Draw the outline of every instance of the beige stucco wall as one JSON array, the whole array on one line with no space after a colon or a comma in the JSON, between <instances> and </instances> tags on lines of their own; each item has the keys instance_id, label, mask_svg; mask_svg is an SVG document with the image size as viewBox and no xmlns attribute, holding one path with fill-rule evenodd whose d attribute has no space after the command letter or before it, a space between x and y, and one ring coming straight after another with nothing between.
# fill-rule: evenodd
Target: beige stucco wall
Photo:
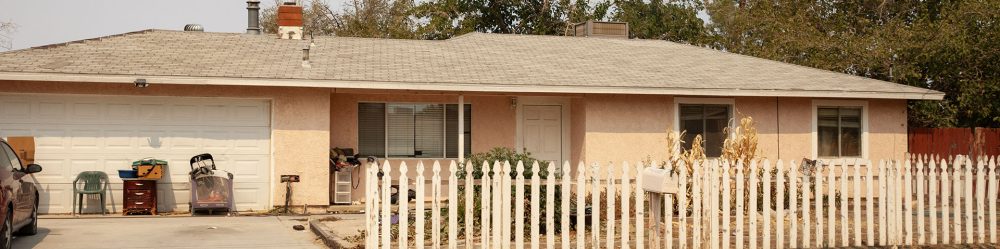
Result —
<instances>
[{"instance_id":1,"label":"beige stucco wall","mask_svg":"<svg viewBox=\"0 0 1000 249\"><path fill-rule=\"evenodd\" d=\"M582 139L584 153L582 157L587 163L597 163L604 164L611 162L619 164L626 160L634 163L642 161L648 157L655 160L661 160L667 156L665 135L667 129L673 127L673 96L637 95L588 95L584 97L585 103L583 112L585 116L582 138L577 134L572 139Z\"/></svg>"},{"instance_id":2,"label":"beige stucco wall","mask_svg":"<svg viewBox=\"0 0 1000 249\"><path fill-rule=\"evenodd\" d=\"M271 180L275 184L279 184L277 178L284 174L295 174L301 176L301 182L296 184L293 199L293 205L327 205L329 201L328 191L329 187L328 152L330 132L330 97L329 90L310 88L219 86L153 84L148 88L140 89L128 84L25 82L0 81L0 92L19 93L91 94L102 95L167 96L202 97L253 98L263 98L271 100L272 131L271 135L274 175ZM283 187L275 187L272 195L275 205L283 204L285 199Z\"/></svg>"},{"instance_id":3,"label":"beige stucco wall","mask_svg":"<svg viewBox=\"0 0 1000 249\"><path fill-rule=\"evenodd\" d=\"M572 136L574 142L582 140L582 144L572 148L583 151L583 155L573 156L589 163L600 163L630 161L634 163L647 158L662 160L666 158L665 130L675 127L675 96L626 95L588 95L574 105L573 115L584 115L582 128L577 116L571 117L574 121ZM813 98L739 97L730 98L734 103L737 115L748 115L754 118L759 134L759 148L763 157L770 159L799 160L803 158L813 158L813 149L815 142L813 136ZM868 103L868 136L866 149L870 160L900 159L907 152L906 129L906 100L862 100Z\"/></svg>"},{"instance_id":4,"label":"beige stucco wall","mask_svg":"<svg viewBox=\"0 0 1000 249\"><path fill-rule=\"evenodd\" d=\"M358 142L358 126L364 124L358 124L357 110L359 102L404 102L427 103L458 103L458 98L456 94L451 94L392 92L371 93L352 91L335 91L331 94L330 123L330 145L336 147L357 148ZM515 147L516 139L516 110L511 108L510 96L495 96L471 95L465 94L464 101L472 106L471 134L472 138L471 151L475 153L484 152L496 147ZM402 162L406 162L411 185L415 182L418 162L425 163L424 176L429 179L433 172L433 159L399 159L390 161L395 166ZM361 200L364 196L365 179L361 176L358 189L353 191L352 199ZM442 179L447 179L450 173L448 164L452 159L440 159ZM391 174L395 180L399 179L399 167L393 167ZM426 185L429 194L431 185Z\"/></svg>"}]
</instances>

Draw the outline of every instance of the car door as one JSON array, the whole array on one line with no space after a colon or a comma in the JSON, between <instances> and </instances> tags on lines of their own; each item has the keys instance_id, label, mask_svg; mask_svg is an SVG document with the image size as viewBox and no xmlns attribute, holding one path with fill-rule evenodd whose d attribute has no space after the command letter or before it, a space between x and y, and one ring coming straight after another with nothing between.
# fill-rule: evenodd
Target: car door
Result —
<instances>
[{"instance_id":1,"label":"car door","mask_svg":"<svg viewBox=\"0 0 1000 249\"><path fill-rule=\"evenodd\" d=\"M34 203L34 195L32 190L34 187L29 175L22 173L23 165L18 157L11 147L5 143L1 143L0 148L9 160L11 166L9 170L11 173L13 178L12 193L13 193L14 217L13 223L16 225L26 221L31 214Z\"/></svg>"},{"instance_id":2,"label":"car door","mask_svg":"<svg viewBox=\"0 0 1000 249\"><path fill-rule=\"evenodd\" d=\"M19 189L19 185L13 183L17 182L13 178L13 168L11 164L11 161L3 148L7 144L0 140L0 191L2 191L2 195L0 195L0 210L6 213L6 205L8 200L12 199ZM5 213L0 212L0 217L2 217Z\"/></svg>"}]
</instances>

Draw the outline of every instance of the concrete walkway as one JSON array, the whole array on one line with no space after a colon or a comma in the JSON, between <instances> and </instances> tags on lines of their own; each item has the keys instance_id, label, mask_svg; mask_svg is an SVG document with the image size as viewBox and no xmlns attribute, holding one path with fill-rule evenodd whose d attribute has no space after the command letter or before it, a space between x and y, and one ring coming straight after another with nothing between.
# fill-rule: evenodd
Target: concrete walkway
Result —
<instances>
[{"instance_id":1,"label":"concrete walkway","mask_svg":"<svg viewBox=\"0 0 1000 249\"><path fill-rule=\"evenodd\" d=\"M33 236L17 237L12 246L17 249L26 248L92 249L97 248L308 248L325 248L308 229L301 231L292 230L292 226L298 224L306 224L305 217L166 217L130 218L97 218L41 219L39 225L39 233Z\"/></svg>"}]
</instances>

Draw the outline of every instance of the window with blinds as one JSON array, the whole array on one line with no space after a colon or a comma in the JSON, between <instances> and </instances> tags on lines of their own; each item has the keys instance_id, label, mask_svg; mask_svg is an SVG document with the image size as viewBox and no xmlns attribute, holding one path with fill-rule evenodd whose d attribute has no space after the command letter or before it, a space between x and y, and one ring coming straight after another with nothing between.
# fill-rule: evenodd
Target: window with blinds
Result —
<instances>
[{"instance_id":1,"label":"window with blinds","mask_svg":"<svg viewBox=\"0 0 1000 249\"><path fill-rule=\"evenodd\" d=\"M726 137L725 130L729 123L731 105L709 104L680 104L680 129L687 132L683 138L683 149L691 149L692 144L695 136L701 135L703 139L703 148L707 157L719 157L722 153L722 148Z\"/></svg>"},{"instance_id":2,"label":"window with blinds","mask_svg":"<svg viewBox=\"0 0 1000 249\"><path fill-rule=\"evenodd\" d=\"M862 107L818 107L817 112L817 152L819 157L829 158L844 157L862 157L862 146L863 127L862 118L863 112Z\"/></svg>"},{"instance_id":3,"label":"window with blinds","mask_svg":"<svg viewBox=\"0 0 1000 249\"><path fill-rule=\"evenodd\" d=\"M386 157L437 158L458 158L458 104L376 103L359 103L358 121L359 153L366 156ZM465 144L464 154L471 154L471 105L466 104L464 108Z\"/></svg>"}]
</instances>

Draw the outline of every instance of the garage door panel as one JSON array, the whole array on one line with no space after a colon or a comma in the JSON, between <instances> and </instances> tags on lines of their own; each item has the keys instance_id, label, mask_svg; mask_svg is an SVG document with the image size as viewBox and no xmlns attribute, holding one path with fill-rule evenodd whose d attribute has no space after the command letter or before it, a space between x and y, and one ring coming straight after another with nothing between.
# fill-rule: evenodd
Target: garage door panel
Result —
<instances>
[{"instance_id":1,"label":"garage door panel","mask_svg":"<svg viewBox=\"0 0 1000 249\"><path fill-rule=\"evenodd\" d=\"M134 104L122 103L113 103L105 105L105 111L106 113L105 118L110 120L121 121L135 121L137 118L134 112Z\"/></svg>"},{"instance_id":2,"label":"garage door panel","mask_svg":"<svg viewBox=\"0 0 1000 249\"><path fill-rule=\"evenodd\" d=\"M164 104L140 104L139 107L138 119L141 120L156 122L157 121L162 122L167 120L170 116L168 112L167 113L168 107Z\"/></svg>"},{"instance_id":3,"label":"garage door panel","mask_svg":"<svg viewBox=\"0 0 1000 249\"><path fill-rule=\"evenodd\" d=\"M46 120L51 120L55 121L64 120L66 117L66 104L58 102L39 102L37 106L38 109L35 115L37 119Z\"/></svg>"},{"instance_id":4,"label":"garage door panel","mask_svg":"<svg viewBox=\"0 0 1000 249\"><path fill-rule=\"evenodd\" d=\"M72 110L70 118L75 120L96 122L101 119L101 105L92 102L90 103L72 103L71 106Z\"/></svg>"},{"instance_id":5,"label":"garage door panel","mask_svg":"<svg viewBox=\"0 0 1000 249\"><path fill-rule=\"evenodd\" d=\"M115 124L121 121L133 121L137 124L168 125L201 125L252 126L265 127L269 126L269 104L263 100L196 98L146 97L138 98L114 96L44 96L4 95L3 105L0 109L0 113L4 114L5 119L0 122L9 123L66 122L77 124ZM163 99L174 99L169 101Z\"/></svg>"},{"instance_id":6,"label":"garage door panel","mask_svg":"<svg viewBox=\"0 0 1000 249\"><path fill-rule=\"evenodd\" d=\"M188 178L190 156L208 152L215 156L218 168L234 173L238 209L264 209L269 206L270 162L270 106L267 100L197 98L60 95L0 95L0 113L4 114L4 119L0 120L0 137L19 136L34 136L36 141L36 162L43 166L43 171L32 176L40 183L42 212L69 212L72 201L72 182L78 173L84 171L102 171L109 174L112 186L110 206L121 211L121 179L117 177L117 170L130 168L131 162L148 157L169 161L163 177L159 182L160 210L167 211L177 208L186 210L190 188ZM99 210L95 202L89 212Z\"/></svg>"},{"instance_id":7,"label":"garage door panel","mask_svg":"<svg viewBox=\"0 0 1000 249\"><path fill-rule=\"evenodd\" d=\"M25 101L21 100L10 100L8 101L2 101L0 107L0 112L5 118L18 119L30 119L31 109L30 102Z\"/></svg>"},{"instance_id":8,"label":"garage door panel","mask_svg":"<svg viewBox=\"0 0 1000 249\"><path fill-rule=\"evenodd\" d=\"M71 185L67 184L41 184L36 186L39 187L39 213L63 212L66 209L65 213L71 211L72 199L72 192Z\"/></svg>"}]
</instances>

